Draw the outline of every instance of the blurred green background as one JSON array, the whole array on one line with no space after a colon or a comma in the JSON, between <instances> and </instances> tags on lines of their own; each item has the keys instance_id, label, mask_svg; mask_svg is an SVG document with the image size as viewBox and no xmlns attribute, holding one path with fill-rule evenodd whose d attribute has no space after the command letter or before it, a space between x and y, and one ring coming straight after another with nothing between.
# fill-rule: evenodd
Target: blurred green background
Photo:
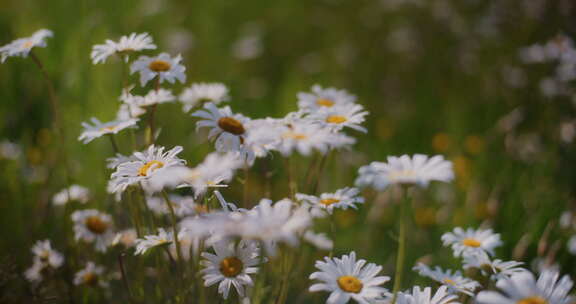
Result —
<instances>
[{"instance_id":1,"label":"blurred green background","mask_svg":"<svg viewBox=\"0 0 576 304\"><path fill-rule=\"evenodd\" d=\"M575 148L569 132L576 122L571 94L549 97L541 93L539 81L553 74L554 64L526 65L519 60L519 49L535 43L544 43L561 32L571 37L576 30L575 5L570 1L393 0L249 1L76 0L3 0L0 9L0 45L30 34L43 27L55 31L46 48L35 50L54 81L62 108L66 136L65 149L72 171L71 181L89 187L96 199L89 204L105 209L113 203L104 190L109 174L103 164L113 154L108 141L102 138L85 145L76 140L81 132L80 123L94 116L105 122L115 118L122 86L121 62L115 59L93 66L88 55L93 45L134 32L150 32L161 51L183 55L189 82L223 82L231 88L231 109L252 117L279 116L296 109L296 94L317 84L347 89L370 111L366 124L369 134L353 134L359 139L353 150L333 155L321 183L321 191L332 191L352 184L358 167L390 155L419 153L443 154L454 162L457 178L453 185L439 185L418 193L413 207L408 262L427 256L427 261L447 267L459 265L446 248L441 248L440 235L455 226L478 227L481 223L501 233L505 245L497 251L500 259L518 259L529 263L539 256L561 264L563 271L576 275L576 262L566 249L566 241L575 231L558 227L560 214L575 207ZM47 158L60 145L52 132L47 89L36 66L30 59L10 58L0 66L0 139L20 144L23 155L14 161L0 155L0 293L15 295L26 290L19 276L31 262L30 246L38 239L51 238L58 249L62 218L48 203L51 196L68 184L62 172L47 172ZM360 256L384 265L386 274L393 274L396 208L387 194L367 193L367 204L358 212L337 213L337 254L357 250ZM182 113L178 103L160 106L157 120L163 131L158 142L168 147L183 145L185 158L194 165L213 147L194 131L196 121ZM260 165L251 172L251 199L255 201L263 195ZM276 171L272 199L285 197L285 175ZM304 293L309 280L302 278L292 285L291 294L319 300ZM233 200L241 198L241 189L231 189L225 194ZM127 154L129 137L121 135L118 140ZM429 282L410 274L405 282ZM310 159L297 160L303 173ZM172 87L177 95L185 86L180 84ZM305 300L291 296L293 303ZM282 166L277 156L273 164Z\"/></svg>"}]
</instances>

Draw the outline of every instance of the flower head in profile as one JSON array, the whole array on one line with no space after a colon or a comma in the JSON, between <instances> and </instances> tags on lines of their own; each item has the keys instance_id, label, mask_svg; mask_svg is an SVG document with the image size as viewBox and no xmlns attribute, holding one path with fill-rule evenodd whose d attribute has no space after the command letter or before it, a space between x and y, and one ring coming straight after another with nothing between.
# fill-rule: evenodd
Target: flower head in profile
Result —
<instances>
[{"instance_id":1,"label":"flower head in profile","mask_svg":"<svg viewBox=\"0 0 576 304\"><path fill-rule=\"evenodd\" d=\"M88 262L84 268L76 273L74 277L74 284L80 286L82 285L90 287L108 287L108 283L105 279L103 273L104 275L104 268L92 262Z\"/></svg>"},{"instance_id":2,"label":"flower head in profile","mask_svg":"<svg viewBox=\"0 0 576 304\"><path fill-rule=\"evenodd\" d=\"M215 254L207 252L201 253L204 260L200 261L205 268L202 271L205 286L210 286L219 282L218 291L224 299L228 298L231 287L233 285L240 297L245 296L245 286L253 286L253 281L250 275L256 274L258 270L257 266L261 259L259 256L259 249L255 242L240 241L237 245L235 242L223 240L212 245Z\"/></svg>"},{"instance_id":3,"label":"flower head in profile","mask_svg":"<svg viewBox=\"0 0 576 304\"><path fill-rule=\"evenodd\" d=\"M411 292L400 292L397 299L396 303L401 304L460 304L457 296L448 292L446 286L441 286L433 295L431 287L427 287L422 289L418 286L414 286Z\"/></svg>"},{"instance_id":4,"label":"flower head in profile","mask_svg":"<svg viewBox=\"0 0 576 304\"><path fill-rule=\"evenodd\" d=\"M124 192L128 186L139 184L143 186L146 191L153 191L149 187L149 180L157 174L167 169L177 166L181 166L185 164L185 160L179 159L176 155L183 150L179 145L170 150L165 152L163 147L159 147L151 145L145 152L136 152L124 162L117 165L116 170L111 176L109 191L110 189L113 193Z\"/></svg>"},{"instance_id":5,"label":"flower head in profile","mask_svg":"<svg viewBox=\"0 0 576 304\"><path fill-rule=\"evenodd\" d=\"M359 169L359 176L356 180L356 185L362 187L367 186L371 186L377 190L381 191L391 184L418 185L425 187L432 181L450 182L454 177L451 161L444 160L443 156L436 156L430 157L421 154L417 154L411 157L407 155L403 155L399 157L392 156L388 157L387 162L374 162Z\"/></svg>"},{"instance_id":6,"label":"flower head in profile","mask_svg":"<svg viewBox=\"0 0 576 304\"><path fill-rule=\"evenodd\" d=\"M452 249L456 257L463 255L485 252L491 255L494 255L494 249L502 245L502 242L500 238L500 234L495 233L490 229L477 229L469 228L465 230L460 227L456 227L452 232L448 232L442 235L442 239L444 246L450 246Z\"/></svg>"},{"instance_id":7,"label":"flower head in profile","mask_svg":"<svg viewBox=\"0 0 576 304\"><path fill-rule=\"evenodd\" d=\"M82 186L74 184L62 190L54 195L52 199L53 204L59 206L65 205L69 202L73 202L86 203L90 198L90 191L86 188Z\"/></svg>"},{"instance_id":8,"label":"flower head in profile","mask_svg":"<svg viewBox=\"0 0 576 304\"><path fill-rule=\"evenodd\" d=\"M196 204L192 196L182 196L174 194L169 194L169 200L174 210L176 216L182 217L196 214L202 211L201 206ZM156 196L151 196L146 199L146 203L148 207L153 212L157 215L167 215L171 213L164 198Z\"/></svg>"},{"instance_id":9,"label":"flower head in profile","mask_svg":"<svg viewBox=\"0 0 576 304\"><path fill-rule=\"evenodd\" d=\"M74 212L71 216L74 223L75 240L82 240L89 243L94 243L97 251L104 252L108 249L106 248L111 244L114 237L113 224L111 216L94 209L89 209L85 210L79 210Z\"/></svg>"},{"instance_id":10,"label":"flower head in profile","mask_svg":"<svg viewBox=\"0 0 576 304\"><path fill-rule=\"evenodd\" d=\"M171 244L174 240L174 236L173 232L168 232L162 228L158 228L158 234L154 235L147 235L142 239L136 239L135 242L136 246L135 255L140 255L146 253L149 249L160 246L167 245Z\"/></svg>"},{"instance_id":11,"label":"flower head in profile","mask_svg":"<svg viewBox=\"0 0 576 304\"><path fill-rule=\"evenodd\" d=\"M124 90L120 98L123 103L131 106L137 108L143 108L154 105L173 102L176 98L173 94L171 90L163 89L161 88L157 90L150 90L145 96L133 95L129 92L131 88L127 88L129 89Z\"/></svg>"},{"instance_id":12,"label":"flower head in profile","mask_svg":"<svg viewBox=\"0 0 576 304\"><path fill-rule=\"evenodd\" d=\"M576 298L568 296L573 286L573 281L566 275L560 278L559 272L553 270L544 270L536 280L532 273L528 272L517 273L509 278L503 278L499 280L496 285L502 292L488 291L483 291L478 294L476 298L476 303L483 304L571 304Z\"/></svg>"},{"instance_id":13,"label":"flower head in profile","mask_svg":"<svg viewBox=\"0 0 576 304\"><path fill-rule=\"evenodd\" d=\"M64 259L63 255L57 251L52 248L50 240L43 240L41 241L37 241L32 248L33 258L33 265L26 270L24 274L27 280L37 283L43 280L46 269L50 269L54 270L62 266Z\"/></svg>"},{"instance_id":14,"label":"flower head in profile","mask_svg":"<svg viewBox=\"0 0 576 304\"><path fill-rule=\"evenodd\" d=\"M358 195L360 191L356 188L345 187L347 188L340 189L333 193L323 193L319 197L297 193L296 195L296 199L305 203L308 204L311 209L310 213L314 216L321 217L327 213L331 214L335 208L345 209L350 208L357 209L356 204L360 204L364 203L364 199Z\"/></svg>"},{"instance_id":15,"label":"flower head in profile","mask_svg":"<svg viewBox=\"0 0 576 304\"><path fill-rule=\"evenodd\" d=\"M464 255L463 260L463 269L475 268L480 270L483 275L490 278L495 281L502 278L510 277L515 274L528 271L521 267L522 262L512 261L503 261L498 259L492 260L486 252L481 251Z\"/></svg>"},{"instance_id":16,"label":"flower head in profile","mask_svg":"<svg viewBox=\"0 0 576 304\"><path fill-rule=\"evenodd\" d=\"M327 234L321 233L316 233L311 230L307 230L303 235L303 240L317 248L323 250L332 250L333 248L334 242L325 235Z\"/></svg>"},{"instance_id":17,"label":"flower head in profile","mask_svg":"<svg viewBox=\"0 0 576 304\"><path fill-rule=\"evenodd\" d=\"M96 117L91 119L92 124L87 123L83 121L82 125L84 129L82 133L77 139L81 141L86 144L97 138L101 137L108 134L116 134L123 130L127 128L136 128L137 126L138 119L117 120L104 123L100 122Z\"/></svg>"},{"instance_id":18,"label":"flower head in profile","mask_svg":"<svg viewBox=\"0 0 576 304\"><path fill-rule=\"evenodd\" d=\"M420 263L412 269L416 271L422 276L427 277L447 287L451 292L456 293L461 293L473 296L476 289L480 287L479 283L463 276L460 271L444 270L437 266L434 270L424 264Z\"/></svg>"},{"instance_id":19,"label":"flower head in profile","mask_svg":"<svg viewBox=\"0 0 576 304\"><path fill-rule=\"evenodd\" d=\"M185 68L181 63L182 57L179 55L175 57L171 57L168 53L162 53L159 55L154 57L144 56L140 56L137 60L133 62L130 68L131 74L140 73L140 81L142 86L145 86L147 82L157 77L160 84L165 81L173 84L177 80L183 83L186 81Z\"/></svg>"},{"instance_id":20,"label":"flower head in profile","mask_svg":"<svg viewBox=\"0 0 576 304\"><path fill-rule=\"evenodd\" d=\"M148 33L131 33L130 35L121 37L119 41L106 40L104 44L94 45L90 54L93 64L104 63L108 57L114 54L127 54L133 52L137 52L145 50L151 50L156 49L157 46L153 43L153 40Z\"/></svg>"},{"instance_id":21,"label":"flower head in profile","mask_svg":"<svg viewBox=\"0 0 576 304\"><path fill-rule=\"evenodd\" d=\"M369 114L360 104L347 104L345 105L335 106L326 108L322 108L310 114L307 118L324 126L335 132L337 132L345 128L350 128L365 133L368 131L361 125L365 120L365 116Z\"/></svg>"},{"instance_id":22,"label":"flower head in profile","mask_svg":"<svg viewBox=\"0 0 576 304\"><path fill-rule=\"evenodd\" d=\"M33 34L32 36L15 40L8 44L0 47L1 62L4 63L7 58L15 56L27 57L31 50L35 47L47 47L46 38L53 36L53 32L49 30L45 29L41 29Z\"/></svg>"},{"instance_id":23,"label":"flower head in profile","mask_svg":"<svg viewBox=\"0 0 576 304\"><path fill-rule=\"evenodd\" d=\"M228 88L224 84L220 83L194 83L180 94L179 99L183 106L183 111L186 113L196 106L207 102L211 102L216 105L229 99Z\"/></svg>"},{"instance_id":24,"label":"flower head in profile","mask_svg":"<svg viewBox=\"0 0 576 304\"><path fill-rule=\"evenodd\" d=\"M215 146L217 151L222 152L239 151L241 143L242 143L246 134L246 125L250 120L250 119L240 114L234 114L229 106L218 108L214 103L210 102L204 105L203 109L197 111L191 114L194 117L200 118L196 125L197 129L206 127L209 128L208 139L215 139Z\"/></svg>"},{"instance_id":25,"label":"flower head in profile","mask_svg":"<svg viewBox=\"0 0 576 304\"><path fill-rule=\"evenodd\" d=\"M314 150L324 154L330 150L347 147L355 143L354 138L338 133L334 133L328 128L321 126L309 121L299 121L292 124L285 126L279 131L281 140L276 149L284 156L288 156L295 152L297 152L305 156L310 155Z\"/></svg>"},{"instance_id":26,"label":"flower head in profile","mask_svg":"<svg viewBox=\"0 0 576 304\"><path fill-rule=\"evenodd\" d=\"M325 257L324 261L316 261L315 265L320 271L315 272L310 275L310 279L321 281L314 284L308 289L312 292L323 291L331 292L326 303L346 303L352 299L359 303L371 303L378 299L382 299L388 291L384 287L378 287L391 279L386 276L377 276L383 267L372 263L367 263L364 259L356 260L356 252L352 252L348 255L344 255L340 258L333 258Z\"/></svg>"},{"instance_id":27,"label":"flower head in profile","mask_svg":"<svg viewBox=\"0 0 576 304\"><path fill-rule=\"evenodd\" d=\"M340 90L333 88L323 88L319 85L314 85L311 90L313 92L302 92L298 93L298 107L307 112L314 112L320 109L330 108L336 106L340 106L352 104L356 101L356 97L344 90Z\"/></svg>"}]
</instances>

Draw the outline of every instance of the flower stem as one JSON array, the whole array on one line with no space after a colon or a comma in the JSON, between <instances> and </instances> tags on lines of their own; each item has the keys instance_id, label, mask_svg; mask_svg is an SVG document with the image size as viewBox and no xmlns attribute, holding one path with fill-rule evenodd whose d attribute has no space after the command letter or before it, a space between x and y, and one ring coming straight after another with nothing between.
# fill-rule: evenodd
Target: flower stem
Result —
<instances>
[{"instance_id":1,"label":"flower stem","mask_svg":"<svg viewBox=\"0 0 576 304\"><path fill-rule=\"evenodd\" d=\"M408 206L409 202L408 191L408 186L402 186L404 199L400 206L400 223L399 232L398 249L396 263L396 271L395 280L393 288L393 298L390 304L395 304L399 292L401 288L404 266L405 256L406 228L407 214L406 210Z\"/></svg>"},{"instance_id":2,"label":"flower stem","mask_svg":"<svg viewBox=\"0 0 576 304\"><path fill-rule=\"evenodd\" d=\"M178 236L177 219L174 211L173 204L170 200L166 191L162 190L162 195L165 201L170 212L172 222L172 226L174 241L176 249L177 257L177 268L180 273L181 278L179 291L177 298L177 303L182 303L183 297L180 291L182 291L182 285L184 281L184 272L185 274L184 268L181 268L183 264L183 260L182 255L181 248Z\"/></svg>"},{"instance_id":3,"label":"flower stem","mask_svg":"<svg viewBox=\"0 0 576 304\"><path fill-rule=\"evenodd\" d=\"M111 144L116 155L117 154L119 153L119 149L116 141L113 134L108 134Z\"/></svg>"},{"instance_id":4,"label":"flower stem","mask_svg":"<svg viewBox=\"0 0 576 304\"><path fill-rule=\"evenodd\" d=\"M126 273L125 267L123 259L126 253L122 252L118 255L118 261L122 279L125 288L127 293L129 303L133 303L132 296L132 294Z\"/></svg>"}]
</instances>

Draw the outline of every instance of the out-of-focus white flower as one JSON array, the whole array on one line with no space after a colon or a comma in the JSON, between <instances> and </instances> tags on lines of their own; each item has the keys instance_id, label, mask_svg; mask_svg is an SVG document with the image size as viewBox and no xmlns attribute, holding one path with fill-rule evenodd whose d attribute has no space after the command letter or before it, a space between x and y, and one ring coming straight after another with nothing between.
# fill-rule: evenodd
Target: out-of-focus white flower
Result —
<instances>
[{"instance_id":1,"label":"out-of-focus white flower","mask_svg":"<svg viewBox=\"0 0 576 304\"><path fill-rule=\"evenodd\" d=\"M502 242L499 234L494 233L490 228L486 230L469 228L465 230L460 227L456 227L452 232L448 232L442 235L442 239L444 246L450 246L454 252L454 256L459 257L457 256L472 254L481 252L485 252L491 255L494 255L494 249L502 245Z\"/></svg>"},{"instance_id":2,"label":"out-of-focus white flower","mask_svg":"<svg viewBox=\"0 0 576 304\"><path fill-rule=\"evenodd\" d=\"M132 106L142 108L154 105L172 102L176 99L171 90L163 89L161 88L157 90L150 90L145 96L132 95L129 89L124 91L120 98L124 103Z\"/></svg>"},{"instance_id":3,"label":"out-of-focus white flower","mask_svg":"<svg viewBox=\"0 0 576 304\"><path fill-rule=\"evenodd\" d=\"M157 48L152 39L148 33L132 33L127 36L122 36L118 42L110 40L106 40L104 44L94 45L90 54L93 64L97 64L105 62L110 55L117 54L126 55L132 52L137 52L145 50L152 50Z\"/></svg>"},{"instance_id":4,"label":"out-of-focus white flower","mask_svg":"<svg viewBox=\"0 0 576 304\"><path fill-rule=\"evenodd\" d=\"M126 156L119 153L117 153L116 156L112 157L106 159L107 164L106 167L110 169L116 169L120 164L128 162L137 160L137 158L131 155L132 156Z\"/></svg>"},{"instance_id":5,"label":"out-of-focus white flower","mask_svg":"<svg viewBox=\"0 0 576 304\"><path fill-rule=\"evenodd\" d=\"M220 83L195 83L188 87L180 94L179 99L183 106L183 110L186 114L194 107L197 105L208 102L211 102L216 105L229 99L228 88L224 84Z\"/></svg>"},{"instance_id":6,"label":"out-of-focus white flower","mask_svg":"<svg viewBox=\"0 0 576 304\"><path fill-rule=\"evenodd\" d=\"M204 260L200 261L205 268L202 271L205 286L210 286L219 282L218 291L222 295L224 299L228 298L231 285L233 285L241 298L245 295L245 286L253 286L253 281L249 275L256 274L258 270L257 266L261 259L259 256L259 249L255 242L249 242L241 241L237 246L235 242L225 241L221 241L212 245L215 254L205 252L201 253Z\"/></svg>"},{"instance_id":7,"label":"out-of-focus white flower","mask_svg":"<svg viewBox=\"0 0 576 304\"><path fill-rule=\"evenodd\" d=\"M14 160L18 159L22 154L22 150L20 146L7 140L4 140L0 142L0 159L3 158L7 159Z\"/></svg>"},{"instance_id":8,"label":"out-of-focus white flower","mask_svg":"<svg viewBox=\"0 0 576 304\"><path fill-rule=\"evenodd\" d=\"M182 59L181 55L177 55L175 58L166 53L161 53L160 55L153 57L145 56L141 56L131 65L130 70L131 74L138 72L140 73L140 78L141 86L145 86L147 82L157 77L160 84L161 82L167 81L172 84L177 80L183 83L186 81L186 77L185 73L186 68L180 63Z\"/></svg>"},{"instance_id":9,"label":"out-of-focus white flower","mask_svg":"<svg viewBox=\"0 0 576 304\"><path fill-rule=\"evenodd\" d=\"M191 114L194 117L200 118L196 125L197 129L205 127L211 128L208 135L208 139L215 139L215 146L217 151L222 152L238 151L245 135L246 131L246 123L248 123L250 119L240 114L233 114L229 106L221 108L217 108L215 104L211 102L205 104L203 109L197 111Z\"/></svg>"},{"instance_id":10,"label":"out-of-focus white flower","mask_svg":"<svg viewBox=\"0 0 576 304\"><path fill-rule=\"evenodd\" d=\"M133 247L137 238L137 233L135 229L131 228L130 229L126 229L121 231L117 233L116 234L112 242L112 245L117 246L115 245L121 244L128 248Z\"/></svg>"},{"instance_id":11,"label":"out-of-focus white flower","mask_svg":"<svg viewBox=\"0 0 576 304\"><path fill-rule=\"evenodd\" d=\"M82 203L86 203L90 198L90 191L86 188L79 185L74 184L69 187L62 190L54 195L52 199L53 204L60 206L67 204L69 202L74 201Z\"/></svg>"},{"instance_id":12,"label":"out-of-focus white flower","mask_svg":"<svg viewBox=\"0 0 576 304\"><path fill-rule=\"evenodd\" d=\"M567 244L568 250L572 255L576 255L576 234L569 239L569 240Z\"/></svg>"},{"instance_id":13,"label":"out-of-focus white flower","mask_svg":"<svg viewBox=\"0 0 576 304\"><path fill-rule=\"evenodd\" d=\"M136 250L134 254L139 255L146 253L149 249L160 246L167 245L174 242L174 235L172 231L168 232L162 228L158 228L158 235L147 235L142 239L139 238L135 240L136 246Z\"/></svg>"},{"instance_id":14,"label":"out-of-focus white flower","mask_svg":"<svg viewBox=\"0 0 576 304\"><path fill-rule=\"evenodd\" d=\"M451 162L444 159L444 157L439 155L431 157L421 154L417 154L411 157L407 155L403 155L399 157L392 156L388 157L387 162L374 162L359 169L359 176L356 180L356 185L361 187L370 186L374 187L377 191L382 191L391 184L419 185L425 187L432 181L450 182L454 177L454 175Z\"/></svg>"},{"instance_id":15,"label":"out-of-focus white flower","mask_svg":"<svg viewBox=\"0 0 576 304\"><path fill-rule=\"evenodd\" d=\"M104 268L92 262L88 262L85 267L85 268L79 271L75 274L74 281L74 285L83 285L91 287L108 287L108 283L105 279L103 275L104 271Z\"/></svg>"},{"instance_id":16,"label":"out-of-focus white flower","mask_svg":"<svg viewBox=\"0 0 576 304\"><path fill-rule=\"evenodd\" d=\"M196 204L192 196L183 196L172 194L168 196L173 208L176 215L180 217L196 214L198 206ZM163 197L152 196L147 198L146 202L148 206L155 214L159 215L163 215L170 214L170 212L166 202Z\"/></svg>"},{"instance_id":17,"label":"out-of-focus white flower","mask_svg":"<svg viewBox=\"0 0 576 304\"><path fill-rule=\"evenodd\" d=\"M513 275L518 273L528 271L520 266L524 263L515 261L504 261L497 259L492 261L486 252L477 252L470 254L465 255L463 259L463 269L475 268L480 269L484 276L487 276L496 281L496 280L507 277L511 277Z\"/></svg>"},{"instance_id":18,"label":"out-of-focus white flower","mask_svg":"<svg viewBox=\"0 0 576 304\"><path fill-rule=\"evenodd\" d=\"M37 47L47 47L46 38L53 36L53 32L49 30L45 29L41 29L34 33L32 36L15 40L8 44L0 47L1 62L4 63L7 58L15 56L27 57L32 48Z\"/></svg>"},{"instance_id":19,"label":"out-of-focus white flower","mask_svg":"<svg viewBox=\"0 0 576 304\"><path fill-rule=\"evenodd\" d=\"M309 291L313 292L322 291L331 292L326 303L347 303L351 298L359 303L371 303L375 300L380 299L388 292L384 287L378 287L391 279L386 276L376 276L383 268L371 262L366 265L366 260L361 259L357 261L355 252L352 252L348 255L344 255L340 258L331 258L325 257L325 261L316 261L315 265L320 271L311 274L309 279L321 281L310 286Z\"/></svg>"},{"instance_id":20,"label":"out-of-focus white flower","mask_svg":"<svg viewBox=\"0 0 576 304\"><path fill-rule=\"evenodd\" d=\"M447 292L447 286L441 286L433 295L431 288L427 287L422 290L419 286L415 286L410 293L406 292L400 292L397 299L396 303L399 304L460 304L456 295L451 294Z\"/></svg>"},{"instance_id":21,"label":"out-of-focus white flower","mask_svg":"<svg viewBox=\"0 0 576 304\"><path fill-rule=\"evenodd\" d=\"M339 131L347 127L366 133L367 129L360 125L365 121L365 116L369 114L361 105L355 104L348 104L345 105L329 107L325 107L310 114L307 118L313 121L315 121L335 132Z\"/></svg>"},{"instance_id":22,"label":"out-of-focus white flower","mask_svg":"<svg viewBox=\"0 0 576 304\"><path fill-rule=\"evenodd\" d=\"M147 191L153 190L148 187L149 180L157 174L172 167L185 165L185 161L175 156L183 150L179 145L168 151L164 152L165 147L158 147L151 145L145 152L135 152L127 161L117 165L116 170L111 176L110 185L110 189L113 193L120 192L124 192L128 186L139 184Z\"/></svg>"},{"instance_id":23,"label":"out-of-focus white flower","mask_svg":"<svg viewBox=\"0 0 576 304\"><path fill-rule=\"evenodd\" d=\"M459 271L452 272L452 270L448 270L444 271L438 266L433 269L430 268L426 265L420 263L412 269L416 271L422 276L427 277L445 286L452 292L464 293L468 295L473 296L476 289L480 287L479 283L475 281L462 276L461 272Z\"/></svg>"},{"instance_id":24,"label":"out-of-focus white flower","mask_svg":"<svg viewBox=\"0 0 576 304\"><path fill-rule=\"evenodd\" d=\"M542 304L567 304L572 303L576 299L568 295L572 289L573 281L566 275L561 278L557 271L545 270L539 277L537 281L531 272L524 272L513 275L511 278L503 278L498 281L496 285L502 292L488 291L483 291L478 294L475 301L480 304Z\"/></svg>"},{"instance_id":25,"label":"out-of-focus white flower","mask_svg":"<svg viewBox=\"0 0 576 304\"><path fill-rule=\"evenodd\" d=\"M319 109L324 108L329 108L334 106L338 106L352 104L356 101L356 96L350 94L346 91L333 88L323 88L319 85L314 85L311 90L311 93L303 92L298 93L298 107L303 110L309 112L314 112Z\"/></svg>"},{"instance_id":26,"label":"out-of-focus white flower","mask_svg":"<svg viewBox=\"0 0 576 304\"><path fill-rule=\"evenodd\" d=\"M326 236L326 234L322 233L316 233L310 230L308 230L304 233L303 238L304 240L314 246L322 250L332 250L333 248L333 241Z\"/></svg>"},{"instance_id":27,"label":"out-of-focus white flower","mask_svg":"<svg viewBox=\"0 0 576 304\"><path fill-rule=\"evenodd\" d=\"M54 270L62 266L64 259L63 255L57 251L52 248L50 240L44 240L40 241L37 241L32 248L32 251L34 255L33 259L33 263L31 267L26 270L24 274L27 280L34 283L40 283L43 279L47 269Z\"/></svg>"},{"instance_id":28,"label":"out-of-focus white flower","mask_svg":"<svg viewBox=\"0 0 576 304\"><path fill-rule=\"evenodd\" d=\"M104 123L100 122L96 117L91 119L92 124L84 122L82 124L84 130L78 138L81 141L86 144L95 139L107 134L116 134L123 130L127 128L136 128L137 126L138 119L118 120L108 122Z\"/></svg>"},{"instance_id":29,"label":"out-of-focus white flower","mask_svg":"<svg viewBox=\"0 0 576 304\"><path fill-rule=\"evenodd\" d=\"M89 209L85 210L79 210L74 212L71 216L74 223L75 240L82 240L89 243L94 243L97 251L104 252L108 249L106 248L111 244L114 237L113 228L113 224L111 216L93 209Z\"/></svg>"},{"instance_id":30,"label":"out-of-focus white flower","mask_svg":"<svg viewBox=\"0 0 576 304\"><path fill-rule=\"evenodd\" d=\"M334 193L324 193L320 195L320 197L298 193L295 196L298 201L302 201L309 205L311 214L314 216L323 217L327 211L327 213L332 214L334 208L340 208L345 210L350 207L356 209L358 208L355 204L360 204L364 203L364 198L358 196L359 190L355 188L346 187L338 190Z\"/></svg>"},{"instance_id":31,"label":"out-of-focus white flower","mask_svg":"<svg viewBox=\"0 0 576 304\"><path fill-rule=\"evenodd\" d=\"M285 156L289 156L295 151L296 151L303 155L308 156L315 150L323 154L332 149L347 147L355 143L354 138L338 133L333 133L328 129L308 121L300 121L300 122L292 124L283 128L280 135L281 140L276 149Z\"/></svg>"}]
</instances>

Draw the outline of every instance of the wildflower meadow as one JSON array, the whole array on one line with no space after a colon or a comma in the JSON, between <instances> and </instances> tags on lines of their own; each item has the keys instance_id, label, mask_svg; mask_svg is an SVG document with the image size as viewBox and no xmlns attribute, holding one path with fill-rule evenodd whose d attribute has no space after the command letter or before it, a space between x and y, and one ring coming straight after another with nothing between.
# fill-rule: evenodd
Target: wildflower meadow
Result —
<instances>
[{"instance_id":1,"label":"wildflower meadow","mask_svg":"<svg viewBox=\"0 0 576 304\"><path fill-rule=\"evenodd\" d=\"M565 0L498 1L456 0L186 1L182 0L70 1L6 0L0 9L0 232L0 303L186 303L470 304L576 304L576 253L576 2Z\"/></svg>"}]
</instances>

